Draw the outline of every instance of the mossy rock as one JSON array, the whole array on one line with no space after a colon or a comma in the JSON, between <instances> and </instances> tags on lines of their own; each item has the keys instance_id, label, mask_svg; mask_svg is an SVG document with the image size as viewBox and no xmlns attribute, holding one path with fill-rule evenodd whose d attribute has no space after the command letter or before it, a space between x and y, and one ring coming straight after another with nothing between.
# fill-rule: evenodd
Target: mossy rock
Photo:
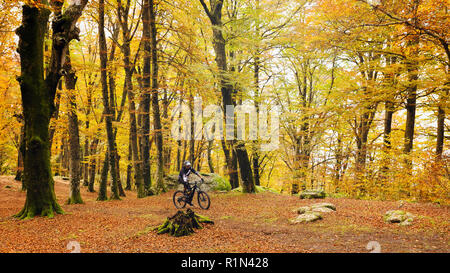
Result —
<instances>
[{"instance_id":1,"label":"mossy rock","mask_svg":"<svg viewBox=\"0 0 450 273\"><path fill-rule=\"evenodd\" d=\"M295 218L290 220L291 224L304 223L312 222L323 219L320 213L318 212L310 211L304 212L306 213L301 214Z\"/></svg>"},{"instance_id":2,"label":"mossy rock","mask_svg":"<svg viewBox=\"0 0 450 273\"><path fill-rule=\"evenodd\" d=\"M321 212L325 213L334 212L336 209L334 205L330 203L317 203L310 206L303 206L296 209L293 211L299 214L303 214L307 212Z\"/></svg>"},{"instance_id":3,"label":"mossy rock","mask_svg":"<svg viewBox=\"0 0 450 273\"><path fill-rule=\"evenodd\" d=\"M303 214L309 211L311 211L311 207L307 206L303 206L301 207L300 207L296 209L294 209L294 212L298 214Z\"/></svg>"},{"instance_id":4,"label":"mossy rock","mask_svg":"<svg viewBox=\"0 0 450 273\"><path fill-rule=\"evenodd\" d=\"M213 190L216 191L230 191L231 189L231 185L229 181L224 177L217 175L214 174L212 177L213 184L216 184L213 186ZM206 177L205 179L206 182ZM203 176L205 177L207 176Z\"/></svg>"},{"instance_id":5,"label":"mossy rock","mask_svg":"<svg viewBox=\"0 0 450 273\"><path fill-rule=\"evenodd\" d=\"M322 199L326 197L326 193L322 190L304 190L306 191L302 191L299 196L301 200L302 199Z\"/></svg>"},{"instance_id":6,"label":"mossy rock","mask_svg":"<svg viewBox=\"0 0 450 273\"><path fill-rule=\"evenodd\" d=\"M311 209L313 210L311 211L318 212L327 213L334 212L334 210L327 207L316 207Z\"/></svg>"},{"instance_id":7,"label":"mossy rock","mask_svg":"<svg viewBox=\"0 0 450 273\"><path fill-rule=\"evenodd\" d=\"M311 204L311 208L326 208L330 209L334 211L336 211L336 208L334 204L328 203L316 203L312 205Z\"/></svg>"},{"instance_id":8,"label":"mossy rock","mask_svg":"<svg viewBox=\"0 0 450 273\"><path fill-rule=\"evenodd\" d=\"M383 218L385 222L390 223L398 223L403 226L411 225L413 221L414 217L414 215L408 212L400 210L389 210L391 211L387 211Z\"/></svg>"}]
</instances>

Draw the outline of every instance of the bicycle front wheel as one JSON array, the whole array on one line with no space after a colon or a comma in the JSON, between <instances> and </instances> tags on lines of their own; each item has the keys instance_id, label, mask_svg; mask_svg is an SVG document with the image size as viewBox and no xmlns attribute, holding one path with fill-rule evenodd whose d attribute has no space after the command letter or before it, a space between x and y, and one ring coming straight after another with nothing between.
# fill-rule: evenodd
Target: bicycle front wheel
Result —
<instances>
[{"instance_id":1,"label":"bicycle front wheel","mask_svg":"<svg viewBox=\"0 0 450 273\"><path fill-rule=\"evenodd\" d=\"M179 190L175 192L173 196L173 202L176 208L180 209L185 207L186 205L186 201L185 196L183 191L182 191Z\"/></svg>"},{"instance_id":2,"label":"bicycle front wheel","mask_svg":"<svg viewBox=\"0 0 450 273\"><path fill-rule=\"evenodd\" d=\"M198 203L201 208L207 210L205 209L209 209L210 205L210 199L207 193L202 191L199 191L198 194Z\"/></svg>"}]
</instances>

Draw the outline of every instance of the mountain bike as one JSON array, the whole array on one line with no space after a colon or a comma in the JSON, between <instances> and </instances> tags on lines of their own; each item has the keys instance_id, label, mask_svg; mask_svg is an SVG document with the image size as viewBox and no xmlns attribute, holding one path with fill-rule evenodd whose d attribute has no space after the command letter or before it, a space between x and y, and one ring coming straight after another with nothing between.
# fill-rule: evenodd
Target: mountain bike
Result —
<instances>
[{"instance_id":1,"label":"mountain bike","mask_svg":"<svg viewBox=\"0 0 450 273\"><path fill-rule=\"evenodd\" d=\"M193 184L193 186L189 188L191 189L181 190L176 190L173 196L173 202L176 208L180 209L185 207L187 203L188 204L192 204L192 202L194 198L195 192L197 192L197 199L198 203L201 208L206 210L209 209L210 205L210 199L207 193L203 191L199 188L198 181L196 181L188 184Z\"/></svg>"}]
</instances>

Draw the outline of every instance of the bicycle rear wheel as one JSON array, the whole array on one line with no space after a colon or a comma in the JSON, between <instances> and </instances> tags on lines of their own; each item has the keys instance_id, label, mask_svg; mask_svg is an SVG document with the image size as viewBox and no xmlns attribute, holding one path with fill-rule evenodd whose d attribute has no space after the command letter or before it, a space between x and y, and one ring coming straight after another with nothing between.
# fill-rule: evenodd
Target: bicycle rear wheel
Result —
<instances>
[{"instance_id":1,"label":"bicycle rear wheel","mask_svg":"<svg viewBox=\"0 0 450 273\"><path fill-rule=\"evenodd\" d=\"M207 193L202 191L199 191L197 197L199 206L203 209L209 209L210 205L210 199Z\"/></svg>"},{"instance_id":2,"label":"bicycle rear wheel","mask_svg":"<svg viewBox=\"0 0 450 273\"><path fill-rule=\"evenodd\" d=\"M186 205L186 199L183 191L178 190L178 191L175 192L173 196L173 202L176 208L180 209L185 207Z\"/></svg>"}]
</instances>

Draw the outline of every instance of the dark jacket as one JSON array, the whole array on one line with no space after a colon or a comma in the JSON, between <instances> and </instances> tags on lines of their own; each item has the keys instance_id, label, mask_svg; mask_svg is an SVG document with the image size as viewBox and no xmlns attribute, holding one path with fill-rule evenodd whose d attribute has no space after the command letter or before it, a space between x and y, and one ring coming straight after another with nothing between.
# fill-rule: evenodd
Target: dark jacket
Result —
<instances>
[{"instance_id":1,"label":"dark jacket","mask_svg":"<svg viewBox=\"0 0 450 273\"><path fill-rule=\"evenodd\" d=\"M191 167L192 168L187 169L184 167L182 167L180 171L178 179L180 183L184 183L183 177L185 176L187 177L192 173L196 174L197 175L198 175L197 171Z\"/></svg>"}]
</instances>

